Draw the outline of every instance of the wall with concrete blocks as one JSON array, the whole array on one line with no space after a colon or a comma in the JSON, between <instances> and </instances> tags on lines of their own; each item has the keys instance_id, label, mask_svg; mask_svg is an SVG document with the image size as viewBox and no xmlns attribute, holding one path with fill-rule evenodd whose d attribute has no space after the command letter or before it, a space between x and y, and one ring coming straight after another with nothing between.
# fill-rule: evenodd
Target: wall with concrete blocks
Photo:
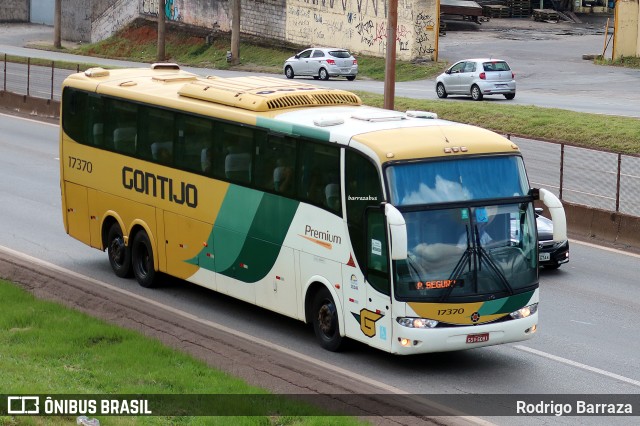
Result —
<instances>
[{"instance_id":1,"label":"wall with concrete blocks","mask_svg":"<svg viewBox=\"0 0 640 426\"><path fill-rule=\"evenodd\" d=\"M0 10L0 22L6 22L4 23L15 22L20 22L22 23L29 22L30 18L30 0L5 0Z\"/></svg>"},{"instance_id":2,"label":"wall with concrete blocks","mask_svg":"<svg viewBox=\"0 0 640 426\"><path fill-rule=\"evenodd\" d=\"M384 56L387 43L387 0L241 0L241 32L248 35L307 46L344 47L358 54ZM95 0L82 7L82 0L63 0L64 9L69 8L75 10L68 20L77 26L81 25L83 9L91 9L85 20L91 23L91 31L73 31L68 24L64 24L63 39L97 42L108 37L137 17L157 19L159 1L155 0L141 0L135 1L119 0L105 8L103 0ZM398 21L396 37L396 50L398 59L432 59L437 46L437 0L398 0ZM178 22L207 29L231 32L231 0L166 0L165 16L168 21Z\"/></svg>"}]
</instances>

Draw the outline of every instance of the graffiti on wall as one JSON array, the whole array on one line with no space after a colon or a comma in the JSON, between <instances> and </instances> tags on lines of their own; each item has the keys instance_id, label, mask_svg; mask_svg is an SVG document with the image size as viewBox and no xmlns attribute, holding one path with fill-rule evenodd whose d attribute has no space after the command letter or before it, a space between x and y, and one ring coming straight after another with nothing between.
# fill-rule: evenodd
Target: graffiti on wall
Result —
<instances>
[{"instance_id":1,"label":"graffiti on wall","mask_svg":"<svg viewBox=\"0 0 640 426\"><path fill-rule=\"evenodd\" d=\"M327 45L347 48L356 52L381 56L385 53L388 40L386 0L287 0L286 36L288 41L305 45ZM434 21L431 14L421 12L416 14L413 10L414 0L399 0L396 40L398 56L402 59L408 59L418 56L430 56L434 51Z\"/></svg>"},{"instance_id":2,"label":"graffiti on wall","mask_svg":"<svg viewBox=\"0 0 640 426\"><path fill-rule=\"evenodd\" d=\"M174 4L174 0L165 0L165 9L164 11L166 19L174 21L181 21L182 19L178 6ZM142 0L142 14L157 16L159 7L159 0Z\"/></svg>"},{"instance_id":3,"label":"graffiti on wall","mask_svg":"<svg viewBox=\"0 0 640 426\"><path fill-rule=\"evenodd\" d=\"M416 14L416 18L414 24L414 29L415 33L414 42L416 45L416 52L419 57L430 56L435 51L434 46L434 42L432 39L436 25L434 19L430 15L420 12Z\"/></svg>"}]
</instances>

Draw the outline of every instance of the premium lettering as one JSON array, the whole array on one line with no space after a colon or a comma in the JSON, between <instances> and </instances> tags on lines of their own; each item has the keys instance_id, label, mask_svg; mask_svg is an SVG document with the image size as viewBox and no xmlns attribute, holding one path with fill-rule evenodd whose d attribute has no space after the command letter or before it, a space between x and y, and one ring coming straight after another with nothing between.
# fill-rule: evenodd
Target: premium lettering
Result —
<instances>
[{"instance_id":1,"label":"premium lettering","mask_svg":"<svg viewBox=\"0 0 640 426\"><path fill-rule=\"evenodd\" d=\"M341 237L330 233L329 231L321 231L314 229L309 225L305 225L305 236L311 237L331 243L341 244Z\"/></svg>"},{"instance_id":2,"label":"premium lettering","mask_svg":"<svg viewBox=\"0 0 640 426\"><path fill-rule=\"evenodd\" d=\"M185 204L189 207L193 208L197 207L198 199L197 188L195 185L183 182L174 182L173 179L125 166L122 170L122 183L124 188L172 202L182 205Z\"/></svg>"}]
</instances>

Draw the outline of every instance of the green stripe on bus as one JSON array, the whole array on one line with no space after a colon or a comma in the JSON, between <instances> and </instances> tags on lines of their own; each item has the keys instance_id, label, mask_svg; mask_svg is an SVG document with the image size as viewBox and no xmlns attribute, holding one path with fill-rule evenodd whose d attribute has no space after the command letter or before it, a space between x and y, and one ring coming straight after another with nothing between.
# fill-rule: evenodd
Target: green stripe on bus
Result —
<instances>
[{"instance_id":1,"label":"green stripe on bus","mask_svg":"<svg viewBox=\"0 0 640 426\"><path fill-rule=\"evenodd\" d=\"M297 135L313 139L328 141L330 140L330 132L326 130L304 126L294 124L262 117L257 117L257 126L266 127L274 131L275 131L290 135Z\"/></svg>"},{"instance_id":2,"label":"green stripe on bus","mask_svg":"<svg viewBox=\"0 0 640 426\"><path fill-rule=\"evenodd\" d=\"M528 292L508 297L486 302L481 307L478 312L481 316L498 314L503 313L511 313L527 305L534 293L534 291Z\"/></svg>"},{"instance_id":3,"label":"green stripe on bus","mask_svg":"<svg viewBox=\"0 0 640 426\"><path fill-rule=\"evenodd\" d=\"M233 266L225 270L218 269L220 273L237 279L244 282L251 283L262 280L273 267L279 255L282 245L290 227L298 207L299 202L282 197L266 193L263 197L241 251Z\"/></svg>"}]
</instances>

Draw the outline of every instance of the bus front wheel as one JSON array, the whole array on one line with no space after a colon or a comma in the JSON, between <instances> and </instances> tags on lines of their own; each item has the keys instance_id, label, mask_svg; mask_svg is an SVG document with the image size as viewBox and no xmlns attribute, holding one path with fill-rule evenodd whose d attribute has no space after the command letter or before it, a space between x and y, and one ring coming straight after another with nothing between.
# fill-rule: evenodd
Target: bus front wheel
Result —
<instances>
[{"instance_id":1,"label":"bus front wheel","mask_svg":"<svg viewBox=\"0 0 640 426\"><path fill-rule=\"evenodd\" d=\"M123 278L130 277L132 272L131 265L131 249L125 245L123 234L121 228L116 221L109 229L107 236L107 251L110 264L116 276Z\"/></svg>"},{"instance_id":2,"label":"bus front wheel","mask_svg":"<svg viewBox=\"0 0 640 426\"><path fill-rule=\"evenodd\" d=\"M131 259L134 276L138 282L142 287L149 288L155 287L156 272L154 268L154 262L152 246L148 236L146 232L142 230L135 234L131 248Z\"/></svg>"},{"instance_id":3,"label":"bus front wheel","mask_svg":"<svg viewBox=\"0 0 640 426\"><path fill-rule=\"evenodd\" d=\"M326 288L322 288L315 296L312 306L312 320L315 333L322 347L330 351L339 351L344 338L340 334L337 309L333 299L330 293Z\"/></svg>"}]
</instances>

